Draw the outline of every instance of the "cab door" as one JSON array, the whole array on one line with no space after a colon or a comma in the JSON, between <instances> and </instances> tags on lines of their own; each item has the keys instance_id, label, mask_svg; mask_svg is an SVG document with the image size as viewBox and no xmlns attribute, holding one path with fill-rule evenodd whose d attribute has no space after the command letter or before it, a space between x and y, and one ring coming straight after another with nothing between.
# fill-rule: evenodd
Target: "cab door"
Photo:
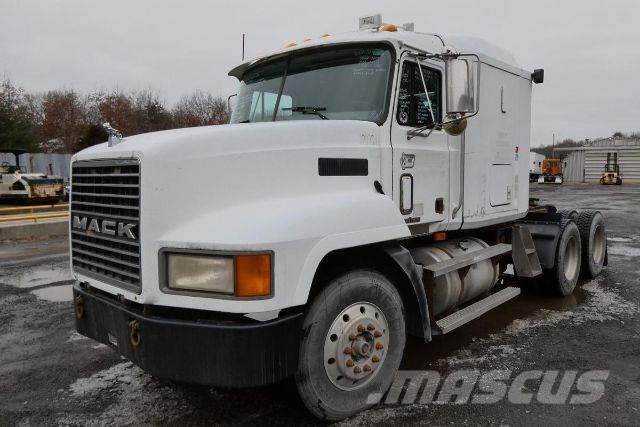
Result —
<instances>
[{"instance_id":1,"label":"cab door","mask_svg":"<svg viewBox=\"0 0 640 427\"><path fill-rule=\"evenodd\" d=\"M420 61L420 65L429 96L427 100L417 60L404 54L400 65L391 131L391 140L393 155L393 175L394 179L393 196L401 213L413 234L431 233L440 230L445 230L450 216L450 149L447 134L436 125L442 122L444 99L444 65L435 61ZM409 132L423 126L427 126L420 136L411 136Z\"/></svg>"}]
</instances>

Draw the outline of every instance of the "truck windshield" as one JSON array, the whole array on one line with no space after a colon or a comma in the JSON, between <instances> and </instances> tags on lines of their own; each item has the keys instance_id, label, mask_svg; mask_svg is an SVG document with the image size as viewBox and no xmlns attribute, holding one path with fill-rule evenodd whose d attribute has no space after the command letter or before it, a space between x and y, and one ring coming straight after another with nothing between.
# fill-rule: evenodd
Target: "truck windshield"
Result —
<instances>
[{"instance_id":1,"label":"truck windshield","mask_svg":"<svg viewBox=\"0 0 640 427\"><path fill-rule=\"evenodd\" d=\"M388 86L391 71L392 57L388 48L377 46L354 46L303 54L294 54L289 57L249 69L242 77L236 105L232 114L231 123L239 123L291 120L360 120L381 123L385 117Z\"/></svg>"}]
</instances>

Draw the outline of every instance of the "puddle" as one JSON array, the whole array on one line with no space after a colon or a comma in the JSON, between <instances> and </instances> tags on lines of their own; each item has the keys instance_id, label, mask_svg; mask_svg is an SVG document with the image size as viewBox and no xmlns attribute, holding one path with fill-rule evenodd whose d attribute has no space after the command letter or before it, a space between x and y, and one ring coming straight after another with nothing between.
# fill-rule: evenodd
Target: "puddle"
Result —
<instances>
[{"instance_id":1,"label":"puddle","mask_svg":"<svg viewBox=\"0 0 640 427\"><path fill-rule=\"evenodd\" d=\"M73 298L72 285L64 285L60 286L55 286L42 288L31 291L31 293L35 295L40 299L53 302L59 302L72 301Z\"/></svg>"},{"instance_id":2,"label":"puddle","mask_svg":"<svg viewBox=\"0 0 640 427\"><path fill-rule=\"evenodd\" d=\"M3 280L3 282L9 285L20 288L31 288L61 281L73 280L69 267L68 262L55 264L41 267L30 267L27 271L14 273L9 273Z\"/></svg>"},{"instance_id":3,"label":"puddle","mask_svg":"<svg viewBox=\"0 0 640 427\"><path fill-rule=\"evenodd\" d=\"M477 319L444 336L436 336L431 343L427 344L418 339L412 337L408 339L405 359L401 369L412 370L430 369L445 372L447 366L470 363L493 362L512 355L523 349L509 344L492 343L500 338L524 333L532 328L546 325L545 319L548 319L548 324L554 324L570 317L575 317L574 313L585 307L595 306L592 300L599 292L588 282L577 288L573 295L563 298L553 297L535 289L524 289L520 296L496 308ZM474 342L488 340L487 349L481 354L467 355L464 349ZM613 300L614 296L608 295L599 297L604 300ZM595 312L584 309L590 313L596 318ZM616 296L613 292L606 291ZM608 308L612 305L607 303ZM447 363L443 364L444 359Z\"/></svg>"}]
</instances>

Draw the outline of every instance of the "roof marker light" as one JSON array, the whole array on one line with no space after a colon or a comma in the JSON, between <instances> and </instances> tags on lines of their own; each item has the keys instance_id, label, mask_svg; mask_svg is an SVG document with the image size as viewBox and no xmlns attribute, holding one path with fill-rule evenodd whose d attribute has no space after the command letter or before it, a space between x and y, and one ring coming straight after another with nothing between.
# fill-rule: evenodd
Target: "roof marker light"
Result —
<instances>
[{"instance_id":1,"label":"roof marker light","mask_svg":"<svg viewBox=\"0 0 640 427\"><path fill-rule=\"evenodd\" d=\"M359 18L359 30L361 31L371 29L378 29L382 24L382 18L381 14L375 14L377 15L365 16Z\"/></svg>"},{"instance_id":2,"label":"roof marker light","mask_svg":"<svg viewBox=\"0 0 640 427\"><path fill-rule=\"evenodd\" d=\"M398 28L396 25L390 24L386 24L380 28L380 31L395 32L399 31L398 30Z\"/></svg>"},{"instance_id":3,"label":"roof marker light","mask_svg":"<svg viewBox=\"0 0 640 427\"><path fill-rule=\"evenodd\" d=\"M289 48L297 46L297 44L293 42L290 42L292 43L288 43L286 46L285 44L285 48Z\"/></svg>"},{"instance_id":4,"label":"roof marker light","mask_svg":"<svg viewBox=\"0 0 640 427\"><path fill-rule=\"evenodd\" d=\"M321 38L325 38L330 36L330 34L326 33L320 36Z\"/></svg>"}]
</instances>

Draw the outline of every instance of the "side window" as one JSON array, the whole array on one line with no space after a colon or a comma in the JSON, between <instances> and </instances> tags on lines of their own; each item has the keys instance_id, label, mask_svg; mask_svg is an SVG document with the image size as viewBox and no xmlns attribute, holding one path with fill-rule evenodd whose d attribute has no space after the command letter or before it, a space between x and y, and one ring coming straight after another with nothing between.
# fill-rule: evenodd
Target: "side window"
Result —
<instances>
[{"instance_id":1,"label":"side window","mask_svg":"<svg viewBox=\"0 0 640 427\"><path fill-rule=\"evenodd\" d=\"M402 69L400 89L398 100L397 121L402 125L414 127L421 127L425 126L430 127L434 126L419 70L417 64L409 62L405 62ZM442 76L440 71L428 67L422 66L422 72L427 87L428 93L436 123L441 122L442 112Z\"/></svg>"}]
</instances>

